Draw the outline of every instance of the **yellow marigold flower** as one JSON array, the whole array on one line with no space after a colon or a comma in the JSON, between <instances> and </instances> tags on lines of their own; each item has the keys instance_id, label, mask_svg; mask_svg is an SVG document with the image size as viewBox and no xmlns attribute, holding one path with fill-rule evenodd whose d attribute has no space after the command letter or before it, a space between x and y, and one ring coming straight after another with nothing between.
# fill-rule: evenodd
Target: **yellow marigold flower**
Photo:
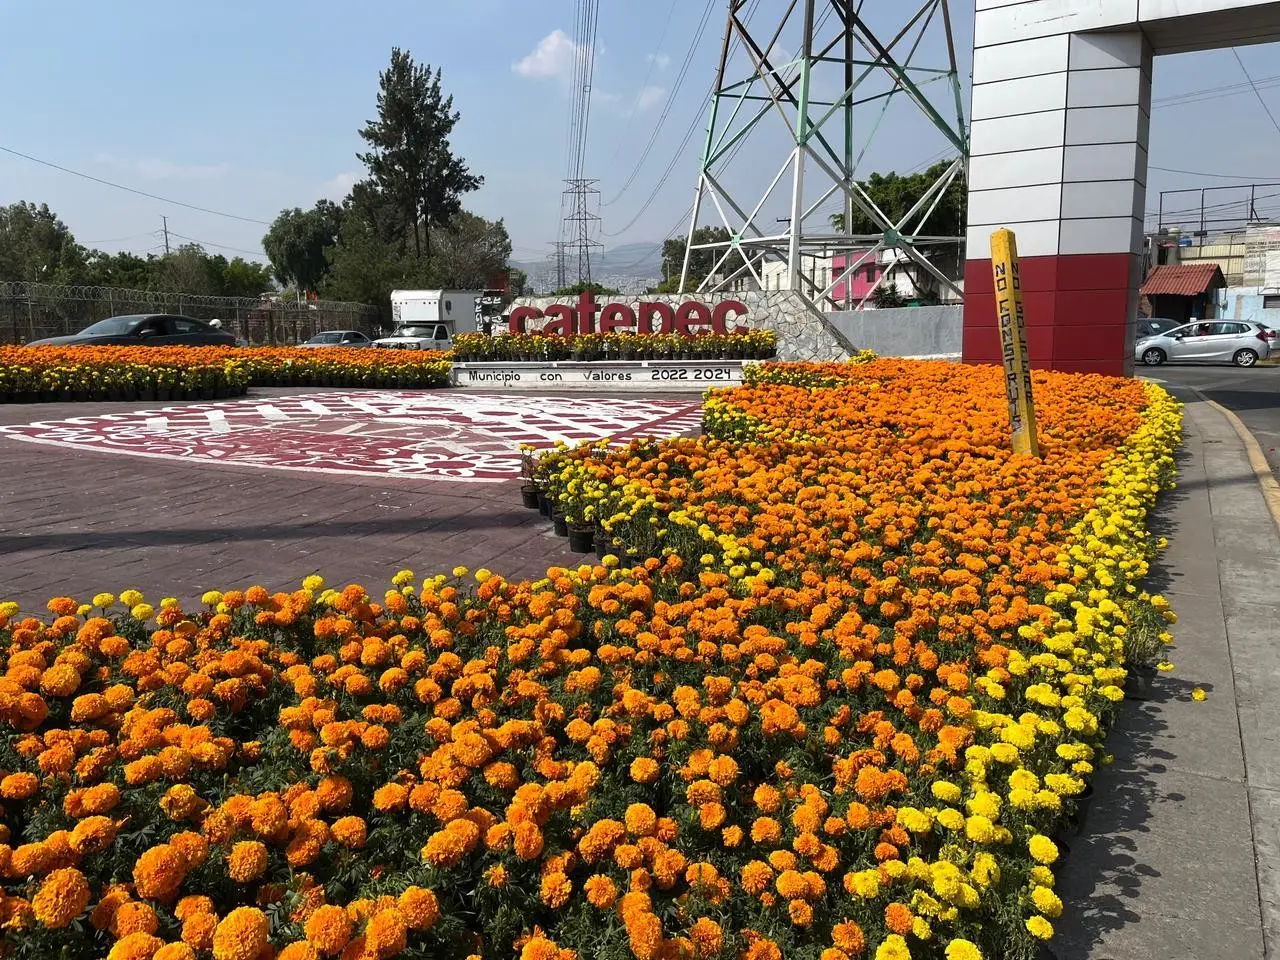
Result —
<instances>
[{"instance_id":1,"label":"yellow marigold flower","mask_svg":"<svg viewBox=\"0 0 1280 960\"><path fill-rule=\"evenodd\" d=\"M155 609L151 605L144 603L139 603L132 606L131 611L131 616L137 620L143 622L149 621L155 614Z\"/></svg>"},{"instance_id":2,"label":"yellow marigold flower","mask_svg":"<svg viewBox=\"0 0 1280 960\"><path fill-rule=\"evenodd\" d=\"M45 878L31 903L35 918L46 928L59 929L67 926L84 912L90 899L90 887L84 875L76 868L64 868L52 872Z\"/></svg>"},{"instance_id":3,"label":"yellow marigold flower","mask_svg":"<svg viewBox=\"0 0 1280 960\"><path fill-rule=\"evenodd\" d=\"M945 960L984 960L981 952L977 945L968 940L956 938L950 941L945 949Z\"/></svg>"},{"instance_id":4,"label":"yellow marigold flower","mask_svg":"<svg viewBox=\"0 0 1280 960\"><path fill-rule=\"evenodd\" d=\"M116 602L116 598L114 594L107 592L103 592L95 595L92 599L93 606L103 609L109 608Z\"/></svg>"},{"instance_id":5,"label":"yellow marigold flower","mask_svg":"<svg viewBox=\"0 0 1280 960\"><path fill-rule=\"evenodd\" d=\"M1050 838L1038 834L1032 836L1028 843L1028 849L1033 859L1040 864L1049 865L1054 863L1058 858L1059 852L1057 846Z\"/></svg>"},{"instance_id":6,"label":"yellow marigold flower","mask_svg":"<svg viewBox=\"0 0 1280 960\"><path fill-rule=\"evenodd\" d=\"M942 802L951 803L955 803L961 798L962 792L960 787L948 781L942 780L934 782L931 786L931 791L934 797Z\"/></svg>"},{"instance_id":7,"label":"yellow marigold flower","mask_svg":"<svg viewBox=\"0 0 1280 960\"><path fill-rule=\"evenodd\" d=\"M139 591L135 589L127 589L122 591L119 597L120 602L126 606L132 607L144 601L144 595Z\"/></svg>"},{"instance_id":8,"label":"yellow marigold flower","mask_svg":"<svg viewBox=\"0 0 1280 960\"><path fill-rule=\"evenodd\" d=\"M1032 889L1031 898L1036 909L1042 914L1051 919L1055 919L1061 915L1063 910L1063 903L1055 892L1043 886L1037 886Z\"/></svg>"},{"instance_id":9,"label":"yellow marigold flower","mask_svg":"<svg viewBox=\"0 0 1280 960\"><path fill-rule=\"evenodd\" d=\"M911 955L906 940L898 934L891 934L878 946L874 956L876 960L911 960Z\"/></svg>"},{"instance_id":10,"label":"yellow marigold flower","mask_svg":"<svg viewBox=\"0 0 1280 960\"><path fill-rule=\"evenodd\" d=\"M1045 940L1052 938L1054 931L1052 924L1043 917L1037 915L1028 919L1025 924L1026 928L1032 935L1038 939Z\"/></svg>"},{"instance_id":11,"label":"yellow marigold flower","mask_svg":"<svg viewBox=\"0 0 1280 960\"><path fill-rule=\"evenodd\" d=\"M990 819L981 815L973 815L966 819L965 828L966 837L976 843L985 844L993 842L995 835L995 829Z\"/></svg>"},{"instance_id":12,"label":"yellow marigold flower","mask_svg":"<svg viewBox=\"0 0 1280 960\"><path fill-rule=\"evenodd\" d=\"M303 588L314 593L322 589L325 585L324 578L318 575L313 574L303 579L302 584Z\"/></svg>"},{"instance_id":13,"label":"yellow marigold flower","mask_svg":"<svg viewBox=\"0 0 1280 960\"><path fill-rule=\"evenodd\" d=\"M1191 695L1192 699L1198 702L1206 701L1207 695L1204 689L1199 687L1193 689Z\"/></svg>"}]
</instances>

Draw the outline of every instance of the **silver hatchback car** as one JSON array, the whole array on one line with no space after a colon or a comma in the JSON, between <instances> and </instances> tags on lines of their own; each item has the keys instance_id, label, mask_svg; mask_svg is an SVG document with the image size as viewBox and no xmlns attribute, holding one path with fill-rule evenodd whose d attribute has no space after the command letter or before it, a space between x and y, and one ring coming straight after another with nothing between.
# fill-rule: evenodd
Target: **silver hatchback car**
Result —
<instances>
[{"instance_id":1,"label":"silver hatchback car","mask_svg":"<svg viewBox=\"0 0 1280 960\"><path fill-rule=\"evenodd\" d=\"M1245 321L1207 320L1183 325L1159 334L1140 339L1135 346L1135 359L1147 365L1158 365L1167 362L1206 363L1231 363L1241 367L1252 367L1260 360L1269 359L1277 333L1261 323Z\"/></svg>"}]
</instances>

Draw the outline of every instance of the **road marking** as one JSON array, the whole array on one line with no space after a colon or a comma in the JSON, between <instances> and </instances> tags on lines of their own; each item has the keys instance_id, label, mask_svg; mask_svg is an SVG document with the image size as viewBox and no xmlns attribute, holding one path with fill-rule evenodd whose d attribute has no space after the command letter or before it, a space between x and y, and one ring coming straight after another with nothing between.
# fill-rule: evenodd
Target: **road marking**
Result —
<instances>
[{"instance_id":1,"label":"road marking","mask_svg":"<svg viewBox=\"0 0 1280 960\"><path fill-rule=\"evenodd\" d=\"M146 419L146 428L150 431L160 433L168 433L169 421L167 417L150 417Z\"/></svg>"},{"instance_id":2,"label":"road marking","mask_svg":"<svg viewBox=\"0 0 1280 960\"><path fill-rule=\"evenodd\" d=\"M301 408L315 414L322 415L330 415L334 412L330 408L315 400L308 399L302 401L298 404Z\"/></svg>"},{"instance_id":3,"label":"road marking","mask_svg":"<svg viewBox=\"0 0 1280 960\"><path fill-rule=\"evenodd\" d=\"M289 415L277 407L269 404L263 404L255 409L265 420L286 421L290 419Z\"/></svg>"},{"instance_id":4,"label":"road marking","mask_svg":"<svg viewBox=\"0 0 1280 960\"><path fill-rule=\"evenodd\" d=\"M216 434L223 434L232 432L232 426L226 421L225 411L218 409L205 411L205 415L209 422L210 429Z\"/></svg>"}]
</instances>

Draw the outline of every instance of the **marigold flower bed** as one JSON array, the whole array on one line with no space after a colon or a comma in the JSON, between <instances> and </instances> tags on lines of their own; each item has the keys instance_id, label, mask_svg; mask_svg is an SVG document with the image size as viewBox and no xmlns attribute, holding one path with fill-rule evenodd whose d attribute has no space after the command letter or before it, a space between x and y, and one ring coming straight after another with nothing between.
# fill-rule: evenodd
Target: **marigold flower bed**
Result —
<instances>
[{"instance_id":1,"label":"marigold flower bed","mask_svg":"<svg viewBox=\"0 0 1280 960\"><path fill-rule=\"evenodd\" d=\"M1044 460L1005 452L1000 372L994 369L883 361L806 370L832 387L807 388L765 382L711 395L705 438L555 455L565 500L585 501L627 549L661 553L642 562L551 569L540 582L512 582L486 570L418 580L404 570L381 599L312 578L292 594L253 589L207 594L198 612L164 599L156 611L136 593L53 599L43 620L1 606L4 803L0 914L11 955L134 960L473 957L545 960L1032 958L1063 908L1052 887L1061 849L1051 838L1104 756L1106 725L1123 681L1122 640L1131 609L1166 609L1138 587L1155 547L1143 528L1147 512L1172 475L1181 411L1158 386L1104 378L1036 374ZM793 379L805 370L781 366L760 376ZM759 444L745 436L757 424L771 435Z\"/></svg>"},{"instance_id":2,"label":"marigold flower bed","mask_svg":"<svg viewBox=\"0 0 1280 960\"><path fill-rule=\"evenodd\" d=\"M450 363L446 353L342 348L308 349L291 348L151 347L107 346L42 347L0 346L0 402L123 400L213 399L243 394L249 386L296 386L436 387L448 385Z\"/></svg>"},{"instance_id":3,"label":"marigold flower bed","mask_svg":"<svg viewBox=\"0 0 1280 960\"><path fill-rule=\"evenodd\" d=\"M620 333L561 336L533 333L514 335L488 336L481 334L459 334L453 341L455 359L460 362L573 360L580 361L677 359L765 359L776 355L777 340L775 332L770 330L753 330L743 334L703 334L691 337L675 334L644 334Z\"/></svg>"}]
</instances>

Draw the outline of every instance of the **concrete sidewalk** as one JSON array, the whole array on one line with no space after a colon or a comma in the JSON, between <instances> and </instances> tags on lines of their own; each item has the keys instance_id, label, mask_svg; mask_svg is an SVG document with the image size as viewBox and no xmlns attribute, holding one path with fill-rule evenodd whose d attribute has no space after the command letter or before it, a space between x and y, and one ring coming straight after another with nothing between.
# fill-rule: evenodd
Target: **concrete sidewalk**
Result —
<instances>
[{"instance_id":1,"label":"concrete sidewalk","mask_svg":"<svg viewBox=\"0 0 1280 960\"><path fill-rule=\"evenodd\" d=\"M1167 595L1179 617L1169 655L1177 669L1158 676L1153 701L1125 702L1109 744L1116 761L1096 776L1094 804L1063 868L1059 892L1068 906L1051 947L1061 960L1253 960L1273 957L1280 948L1280 627L1280 535L1268 511L1242 441L1225 417L1189 390L1173 390L1185 403L1185 437L1177 488L1166 495L1152 526L1171 541L1151 576L1150 589ZM1207 691L1207 701L1192 701L1195 686Z\"/></svg>"}]
</instances>

